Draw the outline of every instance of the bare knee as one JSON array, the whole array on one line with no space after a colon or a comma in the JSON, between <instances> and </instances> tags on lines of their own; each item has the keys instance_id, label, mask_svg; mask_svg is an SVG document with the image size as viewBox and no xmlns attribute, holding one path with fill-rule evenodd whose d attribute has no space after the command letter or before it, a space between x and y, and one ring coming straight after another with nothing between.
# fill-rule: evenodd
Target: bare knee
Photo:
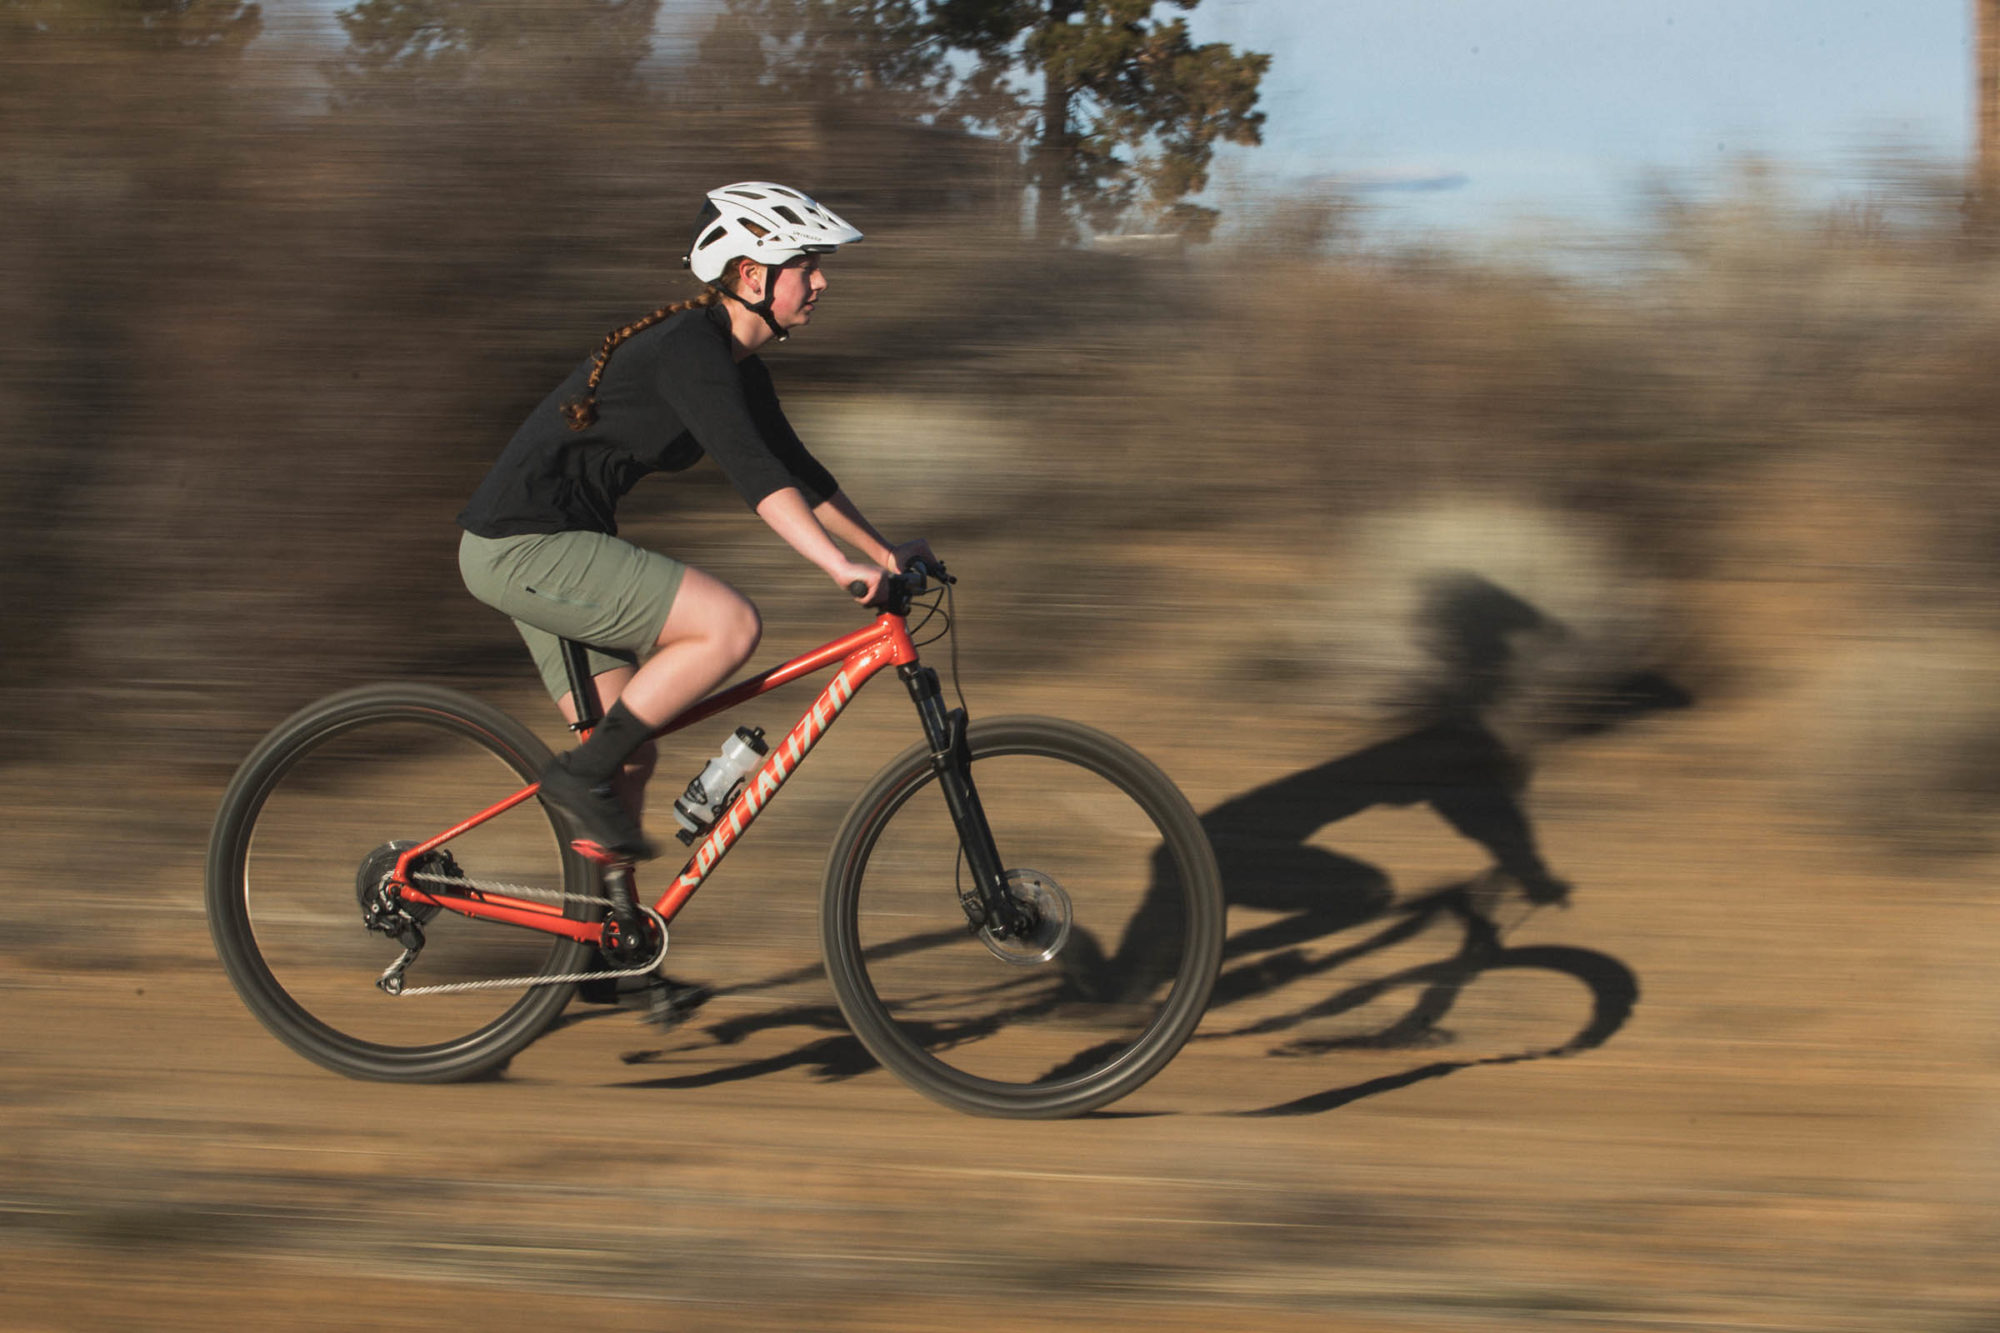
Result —
<instances>
[{"instance_id":1,"label":"bare knee","mask_svg":"<svg viewBox=\"0 0 2000 1333\"><path fill-rule=\"evenodd\" d=\"M761 640L762 618L753 603L721 581L690 568L657 641L658 650L683 645L690 661L698 658L726 675L747 661Z\"/></svg>"},{"instance_id":2,"label":"bare knee","mask_svg":"<svg viewBox=\"0 0 2000 1333\"><path fill-rule=\"evenodd\" d=\"M739 600L724 624L718 626L716 633L718 647L736 666L740 666L752 656L761 640L762 628L761 615L755 606L747 600Z\"/></svg>"}]
</instances>

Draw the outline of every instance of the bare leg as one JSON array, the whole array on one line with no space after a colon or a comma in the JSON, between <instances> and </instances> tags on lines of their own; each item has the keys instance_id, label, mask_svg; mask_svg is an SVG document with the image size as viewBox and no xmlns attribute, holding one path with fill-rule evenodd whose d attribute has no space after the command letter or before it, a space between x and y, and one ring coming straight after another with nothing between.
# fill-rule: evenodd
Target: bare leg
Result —
<instances>
[{"instance_id":1,"label":"bare leg","mask_svg":"<svg viewBox=\"0 0 2000 1333\"><path fill-rule=\"evenodd\" d=\"M761 637L761 619L753 604L721 580L690 567L686 573L653 652L620 691L619 697L633 716L654 727L671 719L727 679L749 659Z\"/></svg>"},{"instance_id":2,"label":"bare leg","mask_svg":"<svg viewBox=\"0 0 2000 1333\"><path fill-rule=\"evenodd\" d=\"M654 651L640 668L615 668L592 679L601 710L620 700L635 717L654 727L676 715L725 680L747 661L761 635L761 621L754 606L728 585L691 567L685 574L670 614L658 637ZM635 1001L646 1009L648 1020L664 1028L682 1023L714 993L706 984L679 982L661 972L656 978L627 980L633 987L629 995L608 978L585 984L578 992L590 1003ZM647 742L632 753L612 781L615 794L637 818L643 810L643 789L658 763L655 744ZM557 704L566 721L576 721L575 699L566 694Z\"/></svg>"},{"instance_id":3,"label":"bare leg","mask_svg":"<svg viewBox=\"0 0 2000 1333\"><path fill-rule=\"evenodd\" d=\"M651 727L665 722L708 693L747 661L761 635L761 622L755 607L727 584L691 567L686 573L652 653L639 668L619 667L593 677L600 713L619 700L636 719ZM644 810L644 789L657 764L657 747L649 741L632 752L612 781L615 793L636 819ZM573 723L578 715L573 697L566 693L557 704L566 721Z\"/></svg>"}]
</instances>

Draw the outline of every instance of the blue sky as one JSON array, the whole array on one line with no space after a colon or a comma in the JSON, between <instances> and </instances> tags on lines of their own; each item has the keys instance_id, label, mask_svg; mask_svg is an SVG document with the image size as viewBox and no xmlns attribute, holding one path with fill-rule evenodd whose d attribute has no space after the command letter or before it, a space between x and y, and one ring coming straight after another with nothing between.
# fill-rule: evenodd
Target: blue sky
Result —
<instances>
[{"instance_id":1,"label":"blue sky","mask_svg":"<svg viewBox=\"0 0 2000 1333\"><path fill-rule=\"evenodd\" d=\"M1940 160L1964 158L1973 138L1972 0L1368 0L1205 0L1189 19L1196 36L1274 54L1262 96L1269 123L1263 148L1228 154L1221 176L1252 187L1276 181L1357 180L1388 225L1475 231L1503 228L1534 216L1595 226L1627 217L1649 172L1698 190L1747 154L1766 155L1796 172L1800 189L1820 195L1861 188L1859 164L1873 151L1891 147Z\"/></svg>"},{"instance_id":2,"label":"blue sky","mask_svg":"<svg viewBox=\"0 0 2000 1333\"><path fill-rule=\"evenodd\" d=\"M1339 181L1361 189L1382 227L1477 234L1502 232L1539 218L1597 228L1629 217L1649 174L1698 190L1747 155L1764 155L1794 172L1800 190L1822 195L1862 188L1858 165L1873 151L1891 147L1943 162L1969 155L1973 133L1972 0L1320 0L1204 0L1188 17L1196 37L1273 54L1261 101L1269 119L1264 147L1219 156L1218 193L1273 191L1298 183ZM329 16L343 0L266 0L266 16L339 39ZM666 36L712 11L712 0L664 0Z\"/></svg>"}]
</instances>

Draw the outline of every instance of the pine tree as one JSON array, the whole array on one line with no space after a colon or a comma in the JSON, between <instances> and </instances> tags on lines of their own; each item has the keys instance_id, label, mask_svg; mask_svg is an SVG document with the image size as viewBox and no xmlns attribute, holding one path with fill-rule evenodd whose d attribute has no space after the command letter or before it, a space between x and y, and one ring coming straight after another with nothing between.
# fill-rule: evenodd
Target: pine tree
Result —
<instances>
[{"instance_id":1,"label":"pine tree","mask_svg":"<svg viewBox=\"0 0 2000 1333\"><path fill-rule=\"evenodd\" d=\"M1038 195L1037 232L1050 242L1073 239L1079 222L1101 231L1123 226L1175 231L1202 240L1214 227L1218 212L1188 199L1205 189L1216 143L1258 144L1265 116L1254 108L1270 56L1192 41L1184 17L1155 18L1161 4L1191 12L1201 0L729 0L732 16L755 24L766 37L766 80L793 91L821 96L900 96L925 121L999 136L1023 147Z\"/></svg>"}]
</instances>

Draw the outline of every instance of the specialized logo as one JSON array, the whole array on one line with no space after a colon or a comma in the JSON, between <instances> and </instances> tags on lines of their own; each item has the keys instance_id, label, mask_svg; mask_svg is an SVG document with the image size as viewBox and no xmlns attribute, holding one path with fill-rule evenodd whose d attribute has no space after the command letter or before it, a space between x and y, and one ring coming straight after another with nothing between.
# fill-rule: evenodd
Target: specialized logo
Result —
<instances>
[{"instance_id":1,"label":"specialized logo","mask_svg":"<svg viewBox=\"0 0 2000 1333\"><path fill-rule=\"evenodd\" d=\"M845 665L837 672L809 711L773 752L700 846L690 867L677 879L675 888L690 891L697 887L814 746L853 697L856 690Z\"/></svg>"}]
</instances>

